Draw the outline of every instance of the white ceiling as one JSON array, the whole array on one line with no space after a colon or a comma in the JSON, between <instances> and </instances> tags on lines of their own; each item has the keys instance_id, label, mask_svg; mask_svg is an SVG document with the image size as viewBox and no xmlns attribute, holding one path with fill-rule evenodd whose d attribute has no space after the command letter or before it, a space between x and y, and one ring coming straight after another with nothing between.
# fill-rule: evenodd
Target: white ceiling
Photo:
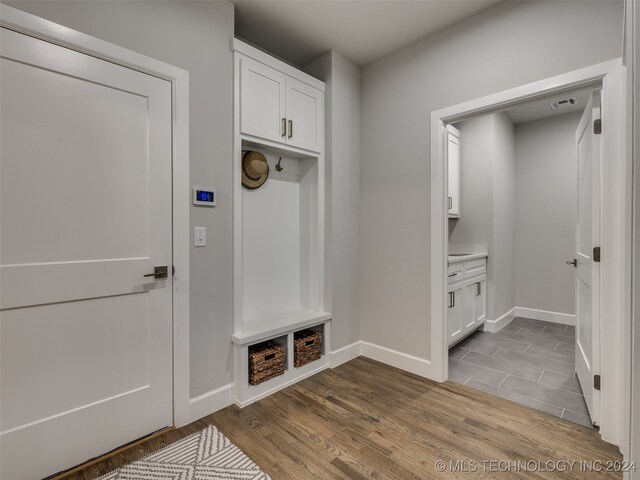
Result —
<instances>
[{"instance_id":1,"label":"white ceiling","mask_svg":"<svg viewBox=\"0 0 640 480\"><path fill-rule=\"evenodd\" d=\"M546 97L522 104L504 110L504 112L511 121L515 124L523 123L550 117L584 110L593 89L594 88L584 88L584 89L567 92ZM578 100L576 104L553 110L549 104L554 101L564 99L574 97Z\"/></svg>"},{"instance_id":2,"label":"white ceiling","mask_svg":"<svg viewBox=\"0 0 640 480\"><path fill-rule=\"evenodd\" d=\"M360 67L394 52L494 5L500 0L293 0L231 0L235 7L235 35L299 66L305 65L326 51L333 49Z\"/></svg>"}]
</instances>

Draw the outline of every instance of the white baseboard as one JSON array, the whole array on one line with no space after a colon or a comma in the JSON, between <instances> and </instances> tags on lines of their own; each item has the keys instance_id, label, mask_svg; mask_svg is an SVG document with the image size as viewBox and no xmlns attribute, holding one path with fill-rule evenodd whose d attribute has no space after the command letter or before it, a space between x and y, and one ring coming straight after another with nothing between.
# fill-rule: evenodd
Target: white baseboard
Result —
<instances>
[{"instance_id":1,"label":"white baseboard","mask_svg":"<svg viewBox=\"0 0 640 480\"><path fill-rule=\"evenodd\" d=\"M575 326L576 322L575 319L575 315L549 311L526 308L520 307L516 307L516 316L521 317L545 321L555 323L566 325L571 325Z\"/></svg>"},{"instance_id":2,"label":"white baseboard","mask_svg":"<svg viewBox=\"0 0 640 480\"><path fill-rule=\"evenodd\" d=\"M331 352L329 362L330 368L334 368L340 365L356 358L361 355L361 343L362 342L358 341L351 344Z\"/></svg>"},{"instance_id":3,"label":"white baseboard","mask_svg":"<svg viewBox=\"0 0 640 480\"><path fill-rule=\"evenodd\" d=\"M500 330L511 322L517 315L517 307L515 307L497 319L493 320L487 319L485 322L484 330L490 332L496 332Z\"/></svg>"},{"instance_id":4,"label":"white baseboard","mask_svg":"<svg viewBox=\"0 0 640 480\"><path fill-rule=\"evenodd\" d=\"M245 401L235 400L235 404L242 408L243 408L261 399L271 395L277 392L303 380L320 372L330 367L326 361L322 365L292 379L254 396L249 398Z\"/></svg>"},{"instance_id":5,"label":"white baseboard","mask_svg":"<svg viewBox=\"0 0 640 480\"><path fill-rule=\"evenodd\" d=\"M189 423L200 419L233 404L233 392L234 384L230 383L214 390L205 393L197 397L191 398L189 402L189 411L190 421Z\"/></svg>"},{"instance_id":6,"label":"white baseboard","mask_svg":"<svg viewBox=\"0 0 640 480\"><path fill-rule=\"evenodd\" d=\"M362 355L366 357L429 379L435 379L434 370L430 361L363 341L358 341L329 353L329 362L298 377L252 397L244 401L235 400L236 405L242 408L250 404L322 371L329 367L334 368ZM193 421L215 412L233 403L233 383L195 398L191 400L191 417Z\"/></svg>"},{"instance_id":7,"label":"white baseboard","mask_svg":"<svg viewBox=\"0 0 640 480\"><path fill-rule=\"evenodd\" d=\"M361 342L361 355L391 366L407 371L426 378L434 379L437 377L434 373L432 363L428 360L363 341Z\"/></svg>"}]
</instances>

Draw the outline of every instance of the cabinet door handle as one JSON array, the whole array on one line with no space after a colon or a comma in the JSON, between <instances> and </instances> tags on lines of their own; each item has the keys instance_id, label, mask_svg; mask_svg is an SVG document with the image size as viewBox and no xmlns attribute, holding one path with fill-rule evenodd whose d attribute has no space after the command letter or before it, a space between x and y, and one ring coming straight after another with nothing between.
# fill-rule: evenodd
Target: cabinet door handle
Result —
<instances>
[{"instance_id":1,"label":"cabinet door handle","mask_svg":"<svg viewBox=\"0 0 640 480\"><path fill-rule=\"evenodd\" d=\"M481 282L476 282L476 296L480 296L481 294Z\"/></svg>"},{"instance_id":2,"label":"cabinet door handle","mask_svg":"<svg viewBox=\"0 0 640 480\"><path fill-rule=\"evenodd\" d=\"M454 308L455 306L455 292L449 292L449 307L447 308Z\"/></svg>"},{"instance_id":3,"label":"cabinet door handle","mask_svg":"<svg viewBox=\"0 0 640 480\"><path fill-rule=\"evenodd\" d=\"M449 210L452 209L452 198L450 195L448 198L448 208Z\"/></svg>"},{"instance_id":4,"label":"cabinet door handle","mask_svg":"<svg viewBox=\"0 0 640 480\"><path fill-rule=\"evenodd\" d=\"M288 120L288 130L289 128L288 137L289 139L292 138L293 134L293 124L292 120Z\"/></svg>"},{"instance_id":5,"label":"cabinet door handle","mask_svg":"<svg viewBox=\"0 0 640 480\"><path fill-rule=\"evenodd\" d=\"M287 132L286 125L286 118L283 117L282 120L282 137L286 137L286 130Z\"/></svg>"}]
</instances>

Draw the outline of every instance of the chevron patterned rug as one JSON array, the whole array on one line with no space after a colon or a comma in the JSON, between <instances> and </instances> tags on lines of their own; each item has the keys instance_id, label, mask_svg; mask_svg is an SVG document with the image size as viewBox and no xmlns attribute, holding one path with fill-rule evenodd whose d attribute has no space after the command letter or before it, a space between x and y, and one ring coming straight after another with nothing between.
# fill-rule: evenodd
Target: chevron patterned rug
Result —
<instances>
[{"instance_id":1,"label":"chevron patterned rug","mask_svg":"<svg viewBox=\"0 0 640 480\"><path fill-rule=\"evenodd\" d=\"M268 476L236 446L232 443L214 426L211 425L201 431L191 435L141 459L124 466L102 477L97 480L224 480L271 480Z\"/></svg>"}]
</instances>

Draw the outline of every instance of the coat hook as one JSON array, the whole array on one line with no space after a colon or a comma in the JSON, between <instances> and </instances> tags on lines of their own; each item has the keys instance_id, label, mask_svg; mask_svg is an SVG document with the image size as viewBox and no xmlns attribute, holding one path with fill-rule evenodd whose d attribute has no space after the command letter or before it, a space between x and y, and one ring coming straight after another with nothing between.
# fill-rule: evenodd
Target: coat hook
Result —
<instances>
[{"instance_id":1,"label":"coat hook","mask_svg":"<svg viewBox=\"0 0 640 480\"><path fill-rule=\"evenodd\" d=\"M280 172L284 169L283 168L281 165L282 157L279 157L279 160L275 167L278 172Z\"/></svg>"}]
</instances>

